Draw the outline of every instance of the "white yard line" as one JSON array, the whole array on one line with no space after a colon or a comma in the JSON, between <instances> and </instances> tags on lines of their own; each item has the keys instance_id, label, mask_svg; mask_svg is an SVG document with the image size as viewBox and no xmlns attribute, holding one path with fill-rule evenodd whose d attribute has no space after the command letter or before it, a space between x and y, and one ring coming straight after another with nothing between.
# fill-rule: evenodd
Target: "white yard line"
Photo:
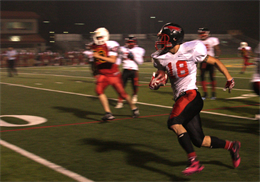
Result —
<instances>
[{"instance_id":1,"label":"white yard line","mask_svg":"<svg viewBox=\"0 0 260 182\"><path fill-rule=\"evenodd\" d=\"M71 171L64 168L63 167L53 163L36 155L25 150L7 142L3 140L0 140L0 144L22 155L30 159L47 167L54 170L54 171L58 172L75 180L81 182L93 182L92 180L85 178L85 177Z\"/></svg>"}]
</instances>

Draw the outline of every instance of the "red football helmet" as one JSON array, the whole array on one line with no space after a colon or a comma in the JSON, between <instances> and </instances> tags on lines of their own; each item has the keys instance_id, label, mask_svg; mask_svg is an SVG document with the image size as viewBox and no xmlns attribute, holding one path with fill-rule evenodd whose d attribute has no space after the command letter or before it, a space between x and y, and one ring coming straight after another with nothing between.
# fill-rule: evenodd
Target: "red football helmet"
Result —
<instances>
[{"instance_id":1,"label":"red football helmet","mask_svg":"<svg viewBox=\"0 0 260 182\"><path fill-rule=\"evenodd\" d=\"M210 30L208 28L204 27L203 28L199 28L198 31L199 36L201 40L204 40L208 38L209 36Z\"/></svg>"},{"instance_id":2,"label":"red football helmet","mask_svg":"<svg viewBox=\"0 0 260 182\"><path fill-rule=\"evenodd\" d=\"M131 49L137 45L137 40L133 35L129 35L126 39L125 37L125 43L127 47Z\"/></svg>"}]
</instances>

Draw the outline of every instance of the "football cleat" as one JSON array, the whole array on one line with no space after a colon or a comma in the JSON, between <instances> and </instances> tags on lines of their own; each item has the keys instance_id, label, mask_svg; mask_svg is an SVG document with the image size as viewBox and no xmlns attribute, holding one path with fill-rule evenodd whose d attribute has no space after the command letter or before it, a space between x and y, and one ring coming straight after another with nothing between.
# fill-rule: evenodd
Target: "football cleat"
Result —
<instances>
[{"instance_id":1,"label":"football cleat","mask_svg":"<svg viewBox=\"0 0 260 182\"><path fill-rule=\"evenodd\" d=\"M183 174L187 176L197 172L197 173L202 171L204 168L205 167L198 162L200 161L198 161L194 158L190 160L189 159L189 164L187 168L181 172L183 173Z\"/></svg>"},{"instance_id":2,"label":"football cleat","mask_svg":"<svg viewBox=\"0 0 260 182\"><path fill-rule=\"evenodd\" d=\"M140 113L138 108L137 108L131 111L133 112L132 118L133 117L134 118L138 118L140 114Z\"/></svg>"},{"instance_id":3,"label":"football cleat","mask_svg":"<svg viewBox=\"0 0 260 182\"><path fill-rule=\"evenodd\" d=\"M105 117L102 117L102 121L106 121L115 119L115 117L111 114L113 113L107 113L103 116Z\"/></svg>"},{"instance_id":4,"label":"football cleat","mask_svg":"<svg viewBox=\"0 0 260 182\"><path fill-rule=\"evenodd\" d=\"M205 91L204 94L202 97L203 100L207 99L207 93Z\"/></svg>"},{"instance_id":5,"label":"football cleat","mask_svg":"<svg viewBox=\"0 0 260 182\"><path fill-rule=\"evenodd\" d=\"M237 168L239 165L241 161L241 159L239 155L239 150L241 146L241 143L238 141L234 141L233 144L233 146L230 150L230 152L233 163L234 168Z\"/></svg>"}]
</instances>

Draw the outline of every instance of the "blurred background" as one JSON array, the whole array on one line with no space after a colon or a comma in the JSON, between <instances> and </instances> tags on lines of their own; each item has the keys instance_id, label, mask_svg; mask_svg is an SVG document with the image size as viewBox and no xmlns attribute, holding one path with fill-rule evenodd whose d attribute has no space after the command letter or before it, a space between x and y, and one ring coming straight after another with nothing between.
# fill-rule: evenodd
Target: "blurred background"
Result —
<instances>
[{"instance_id":1,"label":"blurred background","mask_svg":"<svg viewBox=\"0 0 260 182\"><path fill-rule=\"evenodd\" d=\"M105 27L110 31L111 39L118 41L121 45L124 44L124 38L129 34L133 34L137 37L139 46L145 48L147 60L152 52L155 50L154 45L157 33L163 25L168 22L173 22L179 24L184 28L185 34L185 41L193 40L198 38L197 33L198 28L203 27L208 27L212 36L218 37L220 41L220 47L222 50L222 56L227 57L237 56L237 48L241 41L246 41L254 49L259 41L259 1L152 1L143 0L121 1L59 1L1 1L1 52L4 52L7 47L12 46L24 56L29 55L36 61L40 60L39 56L56 54L55 59L68 57L74 57L80 55L85 48L85 44L91 41L91 32L100 27ZM36 64L35 62L30 64Z\"/></svg>"}]
</instances>

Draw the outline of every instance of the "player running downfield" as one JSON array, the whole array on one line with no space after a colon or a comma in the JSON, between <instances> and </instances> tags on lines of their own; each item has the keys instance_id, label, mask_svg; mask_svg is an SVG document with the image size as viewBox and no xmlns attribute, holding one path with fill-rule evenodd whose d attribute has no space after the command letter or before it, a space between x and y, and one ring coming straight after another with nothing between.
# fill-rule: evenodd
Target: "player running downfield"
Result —
<instances>
[{"instance_id":1,"label":"player running downfield","mask_svg":"<svg viewBox=\"0 0 260 182\"><path fill-rule=\"evenodd\" d=\"M208 97L207 88L207 84L205 79L205 75L208 70L209 73L209 77L211 84L212 91L211 94L211 100L215 100L216 98L216 90L215 69L214 65L208 64L206 62L202 62L201 64L200 62L200 75L202 88L204 93L202 97L203 101L204 100ZM208 55L217 58L220 56L221 51L219 45L219 39L215 37L210 37L210 31L208 28L204 27L203 28L199 28L198 31L199 38L203 43L206 46Z\"/></svg>"},{"instance_id":2,"label":"player running downfield","mask_svg":"<svg viewBox=\"0 0 260 182\"><path fill-rule=\"evenodd\" d=\"M121 64L122 62L123 71L122 76L123 84L124 88L125 88L128 81L130 78L133 92L132 97L132 103L136 103L138 99L137 97L138 89L138 83L139 79L138 72L138 66L142 64L144 62L143 58L145 54L145 49L142 48L137 45L137 40L133 35L129 35L125 40L125 46L120 47L120 55L117 60L117 64ZM118 102L115 108L122 108L123 106L123 98L119 97Z\"/></svg>"},{"instance_id":3,"label":"player running downfield","mask_svg":"<svg viewBox=\"0 0 260 182\"><path fill-rule=\"evenodd\" d=\"M101 120L106 121L115 119L110 109L109 104L107 97L104 92L106 88L110 85L114 88L118 95L127 101L132 111L132 117L135 118L139 116L139 111L137 107L132 103L131 98L125 91L123 87L121 78L121 74L116 63L118 52L119 44L115 41L109 40L109 33L107 29L103 27L94 30L93 40L94 42L88 45L89 49L83 53L89 56L89 60L92 66L93 75L95 76L96 80L96 88L95 90L103 107L105 114Z\"/></svg>"},{"instance_id":4,"label":"player running downfield","mask_svg":"<svg viewBox=\"0 0 260 182\"><path fill-rule=\"evenodd\" d=\"M241 74L245 73L246 69L246 67L254 64L255 63L250 63L249 60L252 55L253 55L252 50L250 46L249 47L247 42L241 42L240 45L240 47L238 47L238 50L241 55L241 56L243 59L242 67L241 70L240 74Z\"/></svg>"},{"instance_id":5,"label":"player running downfield","mask_svg":"<svg viewBox=\"0 0 260 182\"><path fill-rule=\"evenodd\" d=\"M234 168L238 167L240 163L239 149L241 145L239 141L232 141L220 139L218 137L205 135L203 131L200 116L200 112L203 107L203 101L196 85L197 64L203 62L217 66L222 73L223 73L227 80L225 87L229 89L229 93L234 86L234 80L229 73L225 66L217 59L209 55L208 55L206 47L201 41L196 40L183 43L184 31L182 27L177 24L171 23L166 23L161 29L158 34L158 40L155 44L157 51L151 55L153 59L154 65L157 69L157 73L152 78L149 84L150 89L156 90L160 88L161 85L165 85L167 81L167 77L169 78L173 92L173 94L175 101L167 122L168 124L168 128L174 132L177 135L179 143L186 153L188 160L188 167L182 171L186 175L190 175L196 172L203 171L204 167L199 161L196 153L193 147L194 144L197 147L206 147L211 149L220 148L227 149L230 153Z\"/></svg>"}]
</instances>

